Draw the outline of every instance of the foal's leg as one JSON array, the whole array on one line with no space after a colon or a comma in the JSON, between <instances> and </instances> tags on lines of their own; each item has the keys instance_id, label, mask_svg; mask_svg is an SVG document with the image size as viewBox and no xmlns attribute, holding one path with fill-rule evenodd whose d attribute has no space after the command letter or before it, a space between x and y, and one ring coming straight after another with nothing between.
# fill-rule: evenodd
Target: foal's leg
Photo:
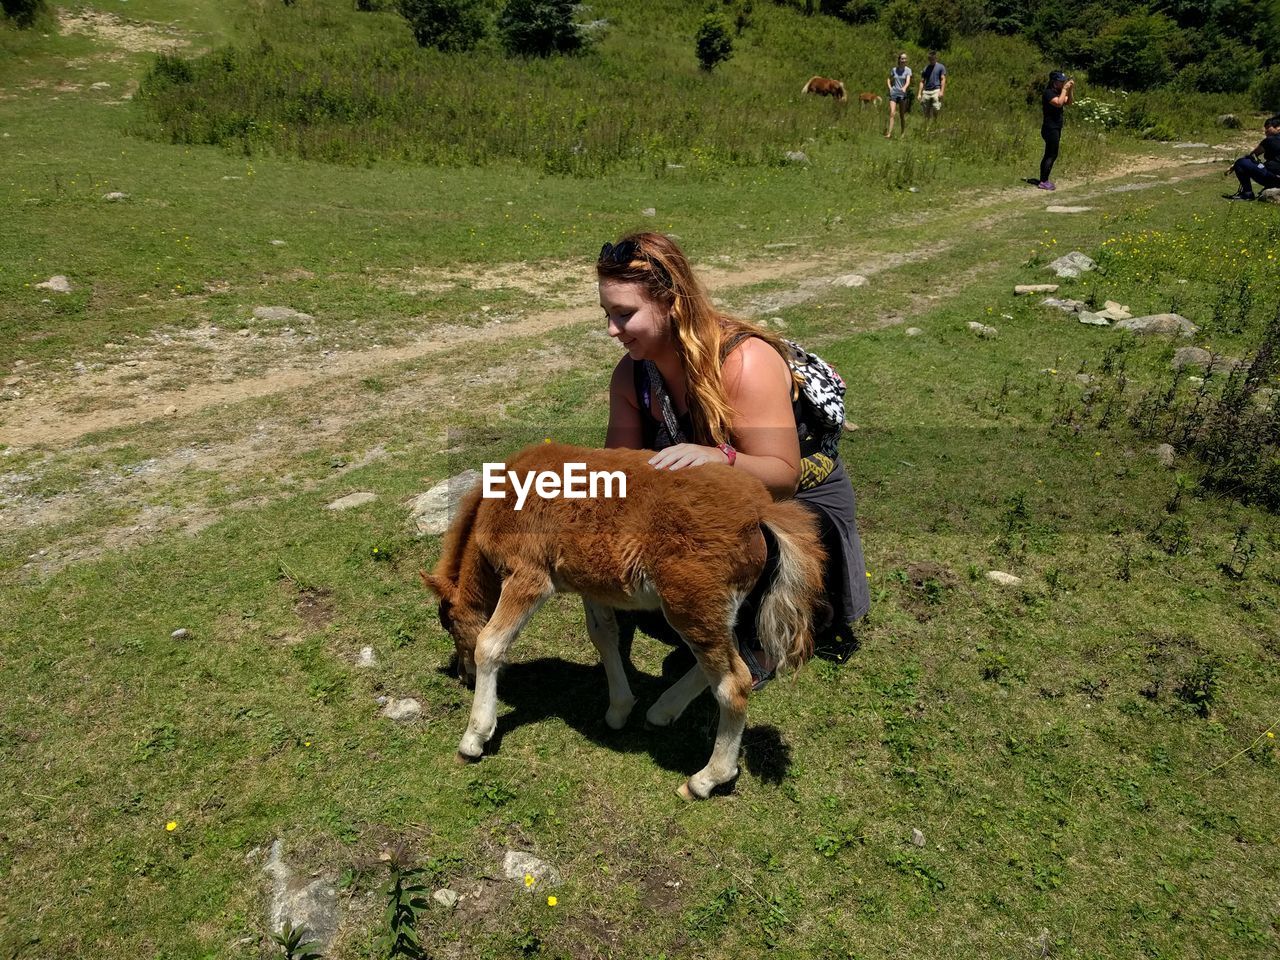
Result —
<instances>
[{"instance_id":1,"label":"foal's leg","mask_svg":"<svg viewBox=\"0 0 1280 960\"><path fill-rule=\"evenodd\" d=\"M646 712L646 722L657 727L664 727L672 724L708 685L707 675L699 664L695 664L689 671L662 694Z\"/></svg>"},{"instance_id":2,"label":"foal's leg","mask_svg":"<svg viewBox=\"0 0 1280 960\"><path fill-rule=\"evenodd\" d=\"M599 652L607 677L610 705L606 714L606 724L616 731L624 726L636 702L629 685L618 645L618 625L614 609L593 602L584 597L583 601L589 636Z\"/></svg>"},{"instance_id":3,"label":"foal's leg","mask_svg":"<svg viewBox=\"0 0 1280 960\"><path fill-rule=\"evenodd\" d=\"M720 718L712 754L706 765L677 790L684 799L706 798L715 787L732 780L738 775L738 756L745 724L747 699L751 688L750 672L737 652L733 629L737 605L725 602L723 616L716 615L719 604L702 597L695 607L691 607L688 616L664 606L664 613L690 646L719 706ZM684 685L687 676L675 685Z\"/></svg>"},{"instance_id":4,"label":"foal's leg","mask_svg":"<svg viewBox=\"0 0 1280 960\"><path fill-rule=\"evenodd\" d=\"M504 581L497 606L489 621L478 635L475 648L476 678L473 703L468 726L459 744L458 753L463 760L477 760L483 753L484 744L491 738L496 727L496 697L497 675L511 642L546 598L554 591L544 574L516 574Z\"/></svg>"}]
</instances>

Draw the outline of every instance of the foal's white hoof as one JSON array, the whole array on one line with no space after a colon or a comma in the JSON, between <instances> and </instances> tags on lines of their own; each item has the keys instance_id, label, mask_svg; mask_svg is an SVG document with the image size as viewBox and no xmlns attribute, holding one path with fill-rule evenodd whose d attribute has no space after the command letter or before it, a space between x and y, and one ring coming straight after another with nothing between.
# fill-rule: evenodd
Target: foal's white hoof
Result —
<instances>
[{"instance_id":1,"label":"foal's white hoof","mask_svg":"<svg viewBox=\"0 0 1280 960\"><path fill-rule=\"evenodd\" d=\"M630 702L609 707L606 713L605 720L608 727L614 730L620 730L625 726L634 707L635 703L634 697Z\"/></svg>"},{"instance_id":2,"label":"foal's white hoof","mask_svg":"<svg viewBox=\"0 0 1280 960\"><path fill-rule=\"evenodd\" d=\"M692 802L699 799L705 799L694 794L691 790L688 781L681 784L676 793L684 800L688 802Z\"/></svg>"},{"instance_id":3,"label":"foal's white hoof","mask_svg":"<svg viewBox=\"0 0 1280 960\"><path fill-rule=\"evenodd\" d=\"M669 711L661 709L656 703L646 712L645 719L646 726L650 728L662 728L670 726L675 720L678 715L672 715Z\"/></svg>"},{"instance_id":4,"label":"foal's white hoof","mask_svg":"<svg viewBox=\"0 0 1280 960\"><path fill-rule=\"evenodd\" d=\"M458 757L465 762L473 762L482 758L484 745L478 736L468 733L460 741L457 752Z\"/></svg>"}]
</instances>

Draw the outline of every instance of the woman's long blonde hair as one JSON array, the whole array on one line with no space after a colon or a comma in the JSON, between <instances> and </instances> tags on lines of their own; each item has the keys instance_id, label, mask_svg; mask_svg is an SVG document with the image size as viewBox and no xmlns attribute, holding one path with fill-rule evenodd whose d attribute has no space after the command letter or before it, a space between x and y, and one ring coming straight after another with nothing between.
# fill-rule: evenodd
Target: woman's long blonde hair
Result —
<instances>
[{"instance_id":1,"label":"woman's long blonde hair","mask_svg":"<svg viewBox=\"0 0 1280 960\"><path fill-rule=\"evenodd\" d=\"M660 233L638 232L624 236L615 244L606 244L596 264L599 280L641 284L647 297L667 310L676 352L686 376L688 405L693 429L690 442L729 443L733 412L726 395L722 370L726 348L743 335L759 337L770 344L785 360L790 352L780 338L767 330L716 310L681 249L672 239Z\"/></svg>"}]
</instances>

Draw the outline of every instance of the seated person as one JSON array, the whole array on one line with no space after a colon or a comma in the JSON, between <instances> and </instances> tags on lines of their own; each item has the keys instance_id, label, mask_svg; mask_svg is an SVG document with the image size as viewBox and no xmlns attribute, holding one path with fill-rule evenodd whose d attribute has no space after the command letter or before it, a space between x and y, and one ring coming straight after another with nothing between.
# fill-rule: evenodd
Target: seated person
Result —
<instances>
[{"instance_id":1,"label":"seated person","mask_svg":"<svg viewBox=\"0 0 1280 960\"><path fill-rule=\"evenodd\" d=\"M1280 114L1264 120L1264 138L1249 155L1237 159L1224 175L1236 174L1241 186L1237 193L1223 196L1230 200L1254 200L1253 181L1263 189L1280 187Z\"/></svg>"}]
</instances>

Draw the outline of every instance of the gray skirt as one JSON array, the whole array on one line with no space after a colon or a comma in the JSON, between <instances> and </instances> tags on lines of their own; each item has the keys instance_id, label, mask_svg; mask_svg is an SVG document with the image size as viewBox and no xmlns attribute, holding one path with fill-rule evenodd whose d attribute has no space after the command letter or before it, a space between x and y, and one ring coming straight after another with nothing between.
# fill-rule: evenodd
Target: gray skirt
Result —
<instances>
[{"instance_id":1,"label":"gray skirt","mask_svg":"<svg viewBox=\"0 0 1280 960\"><path fill-rule=\"evenodd\" d=\"M856 497L842 460L837 460L836 467L821 485L797 493L795 499L812 509L818 516L823 538L828 554L825 576L828 600L833 608L833 627L851 624L867 615L870 607L870 595L864 555L856 524Z\"/></svg>"}]
</instances>

